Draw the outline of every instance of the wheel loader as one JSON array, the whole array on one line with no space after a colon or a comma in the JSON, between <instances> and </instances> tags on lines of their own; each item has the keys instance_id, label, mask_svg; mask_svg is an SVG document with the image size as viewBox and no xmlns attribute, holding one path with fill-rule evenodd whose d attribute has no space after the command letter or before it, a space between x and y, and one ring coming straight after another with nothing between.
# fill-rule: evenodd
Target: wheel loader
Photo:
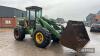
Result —
<instances>
[{"instance_id":1,"label":"wheel loader","mask_svg":"<svg viewBox=\"0 0 100 56\"><path fill-rule=\"evenodd\" d=\"M87 32L83 23L84 22L78 21L74 21L70 20L67 22L67 26L65 28L61 25L60 25L55 22L44 17L42 17L42 8L37 6L29 6L31 7L26 7L27 16L24 20L18 21L19 23L14 30L14 36L17 41L21 41L25 38L25 34L30 34L34 42L37 47L44 48L48 46L52 41L53 39L53 42L58 42L64 46L72 49L77 51L78 50L82 49L88 42L90 40L88 36Z\"/></svg>"}]
</instances>

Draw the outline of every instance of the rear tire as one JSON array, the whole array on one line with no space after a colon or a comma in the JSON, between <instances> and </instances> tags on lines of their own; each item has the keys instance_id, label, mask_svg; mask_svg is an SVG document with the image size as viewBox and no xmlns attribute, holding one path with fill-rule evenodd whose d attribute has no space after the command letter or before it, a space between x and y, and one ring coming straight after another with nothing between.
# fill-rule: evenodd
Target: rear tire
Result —
<instances>
[{"instance_id":1,"label":"rear tire","mask_svg":"<svg viewBox=\"0 0 100 56\"><path fill-rule=\"evenodd\" d=\"M20 27L18 27L14 29L14 38L18 41L22 41L25 37L25 33L24 28Z\"/></svg>"},{"instance_id":2,"label":"rear tire","mask_svg":"<svg viewBox=\"0 0 100 56\"><path fill-rule=\"evenodd\" d=\"M37 29L34 33L33 39L35 43L36 46L40 48L44 48L48 46L50 43L51 39L51 35L47 30L43 29ZM37 38L37 34L40 33L41 33L42 36L43 34L43 38L42 42L39 43L36 38Z\"/></svg>"}]
</instances>

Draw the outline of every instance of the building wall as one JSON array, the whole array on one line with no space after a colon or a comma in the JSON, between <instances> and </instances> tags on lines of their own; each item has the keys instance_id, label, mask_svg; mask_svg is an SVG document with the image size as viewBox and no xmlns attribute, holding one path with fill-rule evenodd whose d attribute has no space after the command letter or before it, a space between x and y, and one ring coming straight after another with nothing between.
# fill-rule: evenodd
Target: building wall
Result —
<instances>
[{"instance_id":1,"label":"building wall","mask_svg":"<svg viewBox=\"0 0 100 56\"><path fill-rule=\"evenodd\" d=\"M90 13L86 18L87 25L90 26L94 23L100 22L100 11L97 12L99 13L94 14Z\"/></svg>"},{"instance_id":2,"label":"building wall","mask_svg":"<svg viewBox=\"0 0 100 56\"><path fill-rule=\"evenodd\" d=\"M19 20L21 17L26 17L26 12L22 10L16 9L17 8L5 7L5 6L0 6L0 27L10 27L13 28L16 27L16 20ZM18 19L19 18L19 19Z\"/></svg>"},{"instance_id":3,"label":"building wall","mask_svg":"<svg viewBox=\"0 0 100 56\"><path fill-rule=\"evenodd\" d=\"M0 18L0 27L4 28L2 27L8 27L12 28L16 27L16 18Z\"/></svg>"},{"instance_id":4,"label":"building wall","mask_svg":"<svg viewBox=\"0 0 100 56\"><path fill-rule=\"evenodd\" d=\"M91 26L92 24L93 22L94 24L95 20L95 16L97 15L93 14L89 14L86 18L86 22L89 24L86 25Z\"/></svg>"},{"instance_id":5,"label":"building wall","mask_svg":"<svg viewBox=\"0 0 100 56\"><path fill-rule=\"evenodd\" d=\"M0 17L0 27L2 27L2 19Z\"/></svg>"},{"instance_id":6,"label":"building wall","mask_svg":"<svg viewBox=\"0 0 100 56\"><path fill-rule=\"evenodd\" d=\"M100 22L100 15L96 15L95 20L95 22Z\"/></svg>"}]
</instances>

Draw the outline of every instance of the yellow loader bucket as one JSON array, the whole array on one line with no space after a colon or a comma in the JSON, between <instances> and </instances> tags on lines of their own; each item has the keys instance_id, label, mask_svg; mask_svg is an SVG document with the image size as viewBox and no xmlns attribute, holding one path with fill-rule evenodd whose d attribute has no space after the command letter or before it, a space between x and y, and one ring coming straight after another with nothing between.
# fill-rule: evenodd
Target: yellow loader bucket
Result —
<instances>
[{"instance_id":1,"label":"yellow loader bucket","mask_svg":"<svg viewBox=\"0 0 100 56\"><path fill-rule=\"evenodd\" d=\"M72 49L76 51L79 50L81 50L89 41L90 40L86 30L83 22L77 21L70 21L72 20L68 21L67 25L62 34L60 38L60 43L64 46Z\"/></svg>"}]
</instances>

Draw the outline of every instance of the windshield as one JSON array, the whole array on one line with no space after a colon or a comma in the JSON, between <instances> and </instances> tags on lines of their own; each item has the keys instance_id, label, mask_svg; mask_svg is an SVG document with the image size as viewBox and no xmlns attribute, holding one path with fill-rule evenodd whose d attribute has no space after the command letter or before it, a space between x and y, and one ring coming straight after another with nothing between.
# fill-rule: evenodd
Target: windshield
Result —
<instances>
[{"instance_id":1,"label":"windshield","mask_svg":"<svg viewBox=\"0 0 100 56\"><path fill-rule=\"evenodd\" d=\"M37 17L39 17L39 19L42 15L42 11L40 10L38 11L37 12Z\"/></svg>"},{"instance_id":2,"label":"windshield","mask_svg":"<svg viewBox=\"0 0 100 56\"><path fill-rule=\"evenodd\" d=\"M35 20L35 11L30 11L30 13L28 9L27 11L27 17L31 20Z\"/></svg>"},{"instance_id":3,"label":"windshield","mask_svg":"<svg viewBox=\"0 0 100 56\"><path fill-rule=\"evenodd\" d=\"M30 11L30 20L35 20L35 11Z\"/></svg>"},{"instance_id":4,"label":"windshield","mask_svg":"<svg viewBox=\"0 0 100 56\"><path fill-rule=\"evenodd\" d=\"M27 17L31 20L35 20L35 11L33 10L29 11L28 9L27 11ZM39 17L39 19L42 15L42 11L40 10L41 11L36 11L36 17Z\"/></svg>"}]
</instances>

